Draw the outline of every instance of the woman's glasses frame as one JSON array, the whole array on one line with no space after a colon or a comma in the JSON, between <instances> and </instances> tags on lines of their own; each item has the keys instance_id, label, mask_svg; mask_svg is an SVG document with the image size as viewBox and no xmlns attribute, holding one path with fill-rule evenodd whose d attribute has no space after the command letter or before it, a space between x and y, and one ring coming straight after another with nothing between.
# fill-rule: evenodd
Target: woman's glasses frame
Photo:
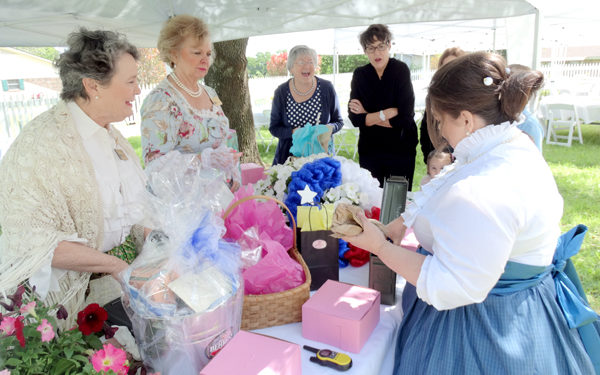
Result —
<instances>
[{"instance_id":1,"label":"woman's glasses frame","mask_svg":"<svg viewBox=\"0 0 600 375\"><path fill-rule=\"evenodd\" d=\"M316 65L313 60L296 60L294 63L294 65L297 65L302 67L307 65L314 66Z\"/></svg>"},{"instance_id":2,"label":"woman's glasses frame","mask_svg":"<svg viewBox=\"0 0 600 375\"><path fill-rule=\"evenodd\" d=\"M384 51L388 49L389 47L389 42L384 42L386 43L381 43L375 46L371 45L370 45L365 48L365 52L368 54L371 54L375 52L375 50L380 51Z\"/></svg>"}]
</instances>

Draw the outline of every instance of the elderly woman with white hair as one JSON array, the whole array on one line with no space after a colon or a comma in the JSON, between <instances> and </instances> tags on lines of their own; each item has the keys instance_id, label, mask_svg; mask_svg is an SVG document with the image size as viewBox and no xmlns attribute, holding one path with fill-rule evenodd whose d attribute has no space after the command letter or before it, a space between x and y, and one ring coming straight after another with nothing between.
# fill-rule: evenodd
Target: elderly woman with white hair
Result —
<instances>
[{"instance_id":1,"label":"elderly woman with white hair","mask_svg":"<svg viewBox=\"0 0 600 375\"><path fill-rule=\"evenodd\" d=\"M334 134L343 127L343 121L340 111L339 101L332 83L328 81L315 76L315 68L318 63L316 51L304 45L299 45L292 48L288 54L287 67L293 78L280 85L275 91L272 106L269 130L273 136L279 138L278 145L275 154L273 165L284 163L290 155L290 149L292 145L292 135L294 131L309 123L313 125L319 124L330 125ZM333 137L330 146L330 152L333 145Z\"/></svg>"}]
</instances>

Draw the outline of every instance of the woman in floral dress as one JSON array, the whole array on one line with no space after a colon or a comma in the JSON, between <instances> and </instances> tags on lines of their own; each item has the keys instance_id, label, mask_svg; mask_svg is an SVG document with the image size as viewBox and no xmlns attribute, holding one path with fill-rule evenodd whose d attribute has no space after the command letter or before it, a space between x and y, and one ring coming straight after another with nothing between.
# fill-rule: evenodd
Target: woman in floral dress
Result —
<instances>
[{"instance_id":1,"label":"woman in floral dress","mask_svg":"<svg viewBox=\"0 0 600 375\"><path fill-rule=\"evenodd\" d=\"M162 60L171 66L172 71L146 98L141 109L142 120L141 129L143 157L147 167L162 156L172 152L196 154L203 168L210 167L225 171L227 180L234 191L240 184L239 163L240 153L228 145L235 144L234 135L229 128L229 121L223 112L219 98L213 89L198 82L207 75L211 62L211 43L207 27L200 19L187 15L181 15L169 19L161 31L158 42L158 48Z\"/></svg>"}]
</instances>

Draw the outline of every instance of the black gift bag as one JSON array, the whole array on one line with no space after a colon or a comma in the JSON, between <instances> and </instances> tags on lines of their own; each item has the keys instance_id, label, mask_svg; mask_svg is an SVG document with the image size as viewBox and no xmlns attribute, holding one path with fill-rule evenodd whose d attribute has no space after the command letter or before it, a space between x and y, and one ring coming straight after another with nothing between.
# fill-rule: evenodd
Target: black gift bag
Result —
<instances>
[{"instance_id":1,"label":"black gift bag","mask_svg":"<svg viewBox=\"0 0 600 375\"><path fill-rule=\"evenodd\" d=\"M309 225L308 232L305 227L300 233L300 251L310 271L312 279L310 290L317 290L329 279L339 281L339 271L338 254L339 244L338 239L331 236L331 230L311 230L310 223L310 213L309 216ZM327 216L327 209L322 210Z\"/></svg>"},{"instance_id":2,"label":"black gift bag","mask_svg":"<svg viewBox=\"0 0 600 375\"><path fill-rule=\"evenodd\" d=\"M397 218L404 212L408 188L408 182L404 177L398 176L391 176L384 181L383 193L380 217L380 221L385 225ZM396 273L388 267L375 255L371 253L369 265L369 287L373 289L378 290L381 294L381 304L392 305L396 304Z\"/></svg>"}]
</instances>

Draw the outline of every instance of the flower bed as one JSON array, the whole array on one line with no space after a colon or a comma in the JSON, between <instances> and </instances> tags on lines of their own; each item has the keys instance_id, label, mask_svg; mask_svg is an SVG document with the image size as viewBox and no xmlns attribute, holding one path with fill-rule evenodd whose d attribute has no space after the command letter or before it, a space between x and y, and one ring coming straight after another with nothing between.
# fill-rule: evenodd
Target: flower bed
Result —
<instances>
[{"instance_id":1,"label":"flower bed","mask_svg":"<svg viewBox=\"0 0 600 375\"><path fill-rule=\"evenodd\" d=\"M63 306L44 306L35 296L34 290L27 294L24 286L19 286L15 294L8 296L8 301L0 303L7 312L0 316L0 375L49 374L127 374L129 369L126 352L108 343L102 343L101 336L107 339L112 338L118 328L109 326L106 322L107 312L97 304L91 304L78 313L77 326L65 331L57 331L57 321L67 319L67 312Z\"/></svg>"}]
</instances>

